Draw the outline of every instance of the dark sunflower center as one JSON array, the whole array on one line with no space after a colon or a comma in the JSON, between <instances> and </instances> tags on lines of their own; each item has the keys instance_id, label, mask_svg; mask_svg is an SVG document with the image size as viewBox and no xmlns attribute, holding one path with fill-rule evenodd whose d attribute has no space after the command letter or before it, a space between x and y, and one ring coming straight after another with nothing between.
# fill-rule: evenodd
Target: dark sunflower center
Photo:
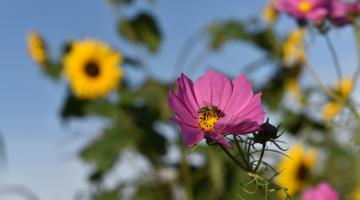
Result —
<instances>
[{"instance_id":1,"label":"dark sunflower center","mask_svg":"<svg viewBox=\"0 0 360 200\"><path fill-rule=\"evenodd\" d=\"M99 69L98 63L97 63L93 61L88 61L90 62L86 63L85 67L85 71L87 75L94 78L98 76L99 76L100 72L100 67Z\"/></svg>"},{"instance_id":2,"label":"dark sunflower center","mask_svg":"<svg viewBox=\"0 0 360 200\"><path fill-rule=\"evenodd\" d=\"M219 110L216 106L206 105L208 106L204 106L198 110L199 116L198 121L201 129L205 131L212 131L214 126L217 122L220 117L222 117L222 113L220 109Z\"/></svg>"},{"instance_id":3,"label":"dark sunflower center","mask_svg":"<svg viewBox=\"0 0 360 200\"><path fill-rule=\"evenodd\" d=\"M297 171L297 174L296 175L298 180L302 181L306 181L308 179L310 172L309 168L303 163L301 163Z\"/></svg>"}]
</instances>

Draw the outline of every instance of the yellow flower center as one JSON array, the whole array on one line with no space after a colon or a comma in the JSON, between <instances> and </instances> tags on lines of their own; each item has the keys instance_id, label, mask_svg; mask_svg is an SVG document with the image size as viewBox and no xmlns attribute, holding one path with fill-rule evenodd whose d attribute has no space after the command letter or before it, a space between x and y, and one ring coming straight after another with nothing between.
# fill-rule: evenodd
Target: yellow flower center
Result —
<instances>
[{"instance_id":1,"label":"yellow flower center","mask_svg":"<svg viewBox=\"0 0 360 200\"><path fill-rule=\"evenodd\" d=\"M217 122L220 117L222 117L222 112L217 107L208 105L209 106L205 106L199 109L198 114L199 112L199 117L198 121L201 129L205 131L212 131L214 126Z\"/></svg>"},{"instance_id":2,"label":"yellow flower center","mask_svg":"<svg viewBox=\"0 0 360 200\"><path fill-rule=\"evenodd\" d=\"M300 2L298 6L298 8L301 12L305 13L310 11L312 8L311 2L310 4L309 2L305 0L305 1Z\"/></svg>"},{"instance_id":3,"label":"yellow flower center","mask_svg":"<svg viewBox=\"0 0 360 200\"><path fill-rule=\"evenodd\" d=\"M97 63L94 61L90 61L88 62L87 62L85 66L85 70L86 74L92 78L97 78L95 77L99 76L100 72L100 67L99 69L98 63Z\"/></svg>"}]
</instances>

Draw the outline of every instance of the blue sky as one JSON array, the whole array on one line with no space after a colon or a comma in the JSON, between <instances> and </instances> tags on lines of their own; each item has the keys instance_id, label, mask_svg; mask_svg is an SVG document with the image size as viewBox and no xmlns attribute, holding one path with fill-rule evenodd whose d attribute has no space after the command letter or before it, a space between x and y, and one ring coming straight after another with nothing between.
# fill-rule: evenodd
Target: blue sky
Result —
<instances>
[{"instance_id":1,"label":"blue sky","mask_svg":"<svg viewBox=\"0 0 360 200\"><path fill-rule=\"evenodd\" d=\"M111 11L105 0L65 0L59 1L37 0L26 1L14 0L1 0L0 5L0 129L6 142L7 160L7 166L0 175L0 184L22 184L27 186L43 199L54 200L72 199L76 191L84 189L84 181L87 168L77 160L76 153L80 146L96 134L93 127L87 125L97 126L96 120L91 120L84 123L63 124L57 116L65 96L66 88L66 82L55 83L44 77L28 57L25 42L26 33L30 31L39 31L46 39L51 49L52 53L56 54L64 41L70 38L81 39L89 37L108 42L127 53L131 53L124 41L119 40L115 27L117 18ZM174 1L158 0L154 6L149 6L145 3L136 3L136 10L149 10L156 15L163 30L164 40L161 50L153 59L147 56L150 69L158 78L165 79L172 75L175 60L184 41L197 30L212 21L231 18L243 18L259 13L263 6L264 0L245 1L231 0L222 1L192 0ZM259 56L254 49L247 46L236 44L231 44L222 51L214 55L203 63L204 66L213 66L222 71L230 73L239 73L243 65L250 62ZM340 49L339 55L346 72L350 75L355 66L356 60L350 27L344 30L332 32L336 47ZM324 43L320 38L316 38L310 50L312 62L328 83L335 77L330 58ZM280 30L285 30L295 25L285 18ZM204 67L191 77L195 78L201 74ZM305 82L312 81L306 77ZM134 10L130 10L127 14L131 14ZM196 51L202 50L200 45Z\"/></svg>"}]
</instances>

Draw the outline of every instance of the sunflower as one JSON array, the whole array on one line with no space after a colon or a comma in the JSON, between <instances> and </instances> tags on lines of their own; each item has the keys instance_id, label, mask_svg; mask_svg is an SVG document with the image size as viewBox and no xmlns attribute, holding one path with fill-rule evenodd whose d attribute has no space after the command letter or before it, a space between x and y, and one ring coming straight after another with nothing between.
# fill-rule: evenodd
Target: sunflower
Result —
<instances>
[{"instance_id":1,"label":"sunflower","mask_svg":"<svg viewBox=\"0 0 360 200\"><path fill-rule=\"evenodd\" d=\"M285 88L286 86L287 91L295 97L300 98L301 92L300 84L297 82L299 82L298 77L292 77L287 80L286 79L286 83Z\"/></svg>"},{"instance_id":2,"label":"sunflower","mask_svg":"<svg viewBox=\"0 0 360 200\"><path fill-rule=\"evenodd\" d=\"M264 21L268 24L272 26L273 25L274 25L277 20L277 11L273 8L272 4L276 1L274 0L270 0L267 6L263 9L262 13L262 17Z\"/></svg>"},{"instance_id":3,"label":"sunflower","mask_svg":"<svg viewBox=\"0 0 360 200\"><path fill-rule=\"evenodd\" d=\"M47 59L47 55L45 43L41 36L38 33L34 32L30 32L27 37L27 43L28 51L32 60L37 63L39 64L43 64L45 63Z\"/></svg>"},{"instance_id":4,"label":"sunflower","mask_svg":"<svg viewBox=\"0 0 360 200\"><path fill-rule=\"evenodd\" d=\"M304 39L306 34L306 30L303 28L299 28L289 34L282 46L283 52L283 63L287 66L291 66L298 63L303 64L306 62L306 55L304 47Z\"/></svg>"},{"instance_id":5,"label":"sunflower","mask_svg":"<svg viewBox=\"0 0 360 200\"><path fill-rule=\"evenodd\" d=\"M310 176L312 170L314 166L316 157L316 153L313 151L305 152L303 145L297 144L289 150L288 157L285 157L279 164L277 170L281 172L277 178L278 184L288 189L289 196L292 196L298 192L303 189Z\"/></svg>"},{"instance_id":6,"label":"sunflower","mask_svg":"<svg viewBox=\"0 0 360 200\"><path fill-rule=\"evenodd\" d=\"M349 200L359 200L360 198L360 187L358 188L351 193L350 194L348 198L346 199Z\"/></svg>"},{"instance_id":7,"label":"sunflower","mask_svg":"<svg viewBox=\"0 0 360 200\"><path fill-rule=\"evenodd\" d=\"M70 83L70 87L75 96L81 99L93 99L99 97L105 97L118 86L120 81L123 76L123 72L119 65L122 61L122 55L110 48L107 44L88 39L87 40L74 42L71 47L71 51L64 56L64 74Z\"/></svg>"},{"instance_id":8,"label":"sunflower","mask_svg":"<svg viewBox=\"0 0 360 200\"><path fill-rule=\"evenodd\" d=\"M350 78L344 78L343 80L339 81L337 81L333 90L338 95L339 99L330 101L324 106L323 111L323 118L325 121L329 121L333 119L336 115L339 111L340 112L343 107L344 103L346 100L350 95L353 90L354 85L354 81Z\"/></svg>"}]
</instances>

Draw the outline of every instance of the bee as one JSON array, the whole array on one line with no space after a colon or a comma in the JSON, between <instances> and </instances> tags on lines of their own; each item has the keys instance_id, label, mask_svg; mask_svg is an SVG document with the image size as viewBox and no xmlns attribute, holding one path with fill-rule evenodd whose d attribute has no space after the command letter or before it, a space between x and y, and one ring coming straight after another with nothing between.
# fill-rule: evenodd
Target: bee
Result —
<instances>
[{"instance_id":1,"label":"bee","mask_svg":"<svg viewBox=\"0 0 360 200\"><path fill-rule=\"evenodd\" d=\"M205 106L201 107L198 111L198 113L202 115L206 118L210 116L210 115L215 116L220 116L222 115L222 111L215 106L209 105L211 104L206 104Z\"/></svg>"}]
</instances>

